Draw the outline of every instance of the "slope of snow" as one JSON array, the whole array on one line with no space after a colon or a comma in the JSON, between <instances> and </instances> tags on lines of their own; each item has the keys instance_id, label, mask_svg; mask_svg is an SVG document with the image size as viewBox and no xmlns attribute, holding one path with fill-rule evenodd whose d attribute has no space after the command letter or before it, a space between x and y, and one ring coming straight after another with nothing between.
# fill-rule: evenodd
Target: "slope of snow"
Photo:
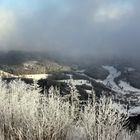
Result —
<instances>
[{"instance_id":1,"label":"slope of snow","mask_svg":"<svg viewBox=\"0 0 140 140\"><path fill-rule=\"evenodd\" d=\"M81 76L83 76L93 81L96 81L98 83L102 83L102 80L98 79L95 79L89 76L84 73L86 71L84 70L80 70L78 71L77 69L76 73L77 73Z\"/></svg>"},{"instance_id":2,"label":"slope of snow","mask_svg":"<svg viewBox=\"0 0 140 140\"><path fill-rule=\"evenodd\" d=\"M50 75L48 74L33 74L31 75L21 75L18 77L23 78L32 79L36 80L45 79Z\"/></svg>"},{"instance_id":3,"label":"slope of snow","mask_svg":"<svg viewBox=\"0 0 140 140\"><path fill-rule=\"evenodd\" d=\"M37 61L28 61L22 64L26 67L33 66L39 62Z\"/></svg>"},{"instance_id":4,"label":"slope of snow","mask_svg":"<svg viewBox=\"0 0 140 140\"><path fill-rule=\"evenodd\" d=\"M140 114L140 106L138 106L136 107L131 108L128 112L130 117L131 116L134 116L138 114Z\"/></svg>"},{"instance_id":5,"label":"slope of snow","mask_svg":"<svg viewBox=\"0 0 140 140\"><path fill-rule=\"evenodd\" d=\"M108 70L108 71L110 74L108 76L103 82L104 85L109 86L109 87L114 89L115 90L120 90L120 89L114 81L114 79L120 76L121 74L121 72L119 72L112 66L103 66L104 69Z\"/></svg>"},{"instance_id":6,"label":"slope of snow","mask_svg":"<svg viewBox=\"0 0 140 140\"><path fill-rule=\"evenodd\" d=\"M103 68L109 71L109 75L108 76L102 83L116 92L124 94L126 94L134 92L136 93L140 93L140 89L135 88L130 85L130 84L126 82L121 80L119 81L119 85L116 84L114 80L116 78L120 76L121 74L122 73L116 70L118 69L116 69L112 66L103 66Z\"/></svg>"},{"instance_id":7,"label":"slope of snow","mask_svg":"<svg viewBox=\"0 0 140 140\"><path fill-rule=\"evenodd\" d=\"M140 89L138 89L133 87L128 83L121 80L119 83L119 86L123 88L125 91L130 92L140 93Z\"/></svg>"},{"instance_id":8,"label":"slope of snow","mask_svg":"<svg viewBox=\"0 0 140 140\"><path fill-rule=\"evenodd\" d=\"M19 75L19 76L11 74L7 72L5 72L1 70L0 71L0 78L23 78L32 79L36 80L45 79L49 76L51 75L49 74L39 74L25 75Z\"/></svg>"},{"instance_id":9,"label":"slope of snow","mask_svg":"<svg viewBox=\"0 0 140 140\"><path fill-rule=\"evenodd\" d=\"M114 102L113 105L113 107L121 113L126 114L127 114L127 110L125 109L123 105L119 104Z\"/></svg>"},{"instance_id":10,"label":"slope of snow","mask_svg":"<svg viewBox=\"0 0 140 140\"><path fill-rule=\"evenodd\" d=\"M121 72L118 72L114 67L110 66L103 66L104 69L108 70L110 74L109 75L102 83L110 88L114 91L118 93L124 94L122 95L129 94L131 97L132 95L132 99L129 100L133 100L133 95L134 96L137 98L135 99L138 104L140 104L140 89L135 88L130 85L130 84L126 82L121 80L119 81L119 85L117 85L114 81L114 79L118 77L119 75L120 77ZM136 106L138 107L130 107L129 111L128 111L130 116L134 114L137 115L135 114L140 114L140 106ZM119 107L121 106L115 105L119 110L123 110ZM129 69L132 70L132 69L133 68Z\"/></svg>"},{"instance_id":11,"label":"slope of snow","mask_svg":"<svg viewBox=\"0 0 140 140\"><path fill-rule=\"evenodd\" d=\"M122 88L121 88L115 83L114 79L120 76L121 74L121 72L119 72L112 66L103 66L104 69L108 70L109 74L108 76L102 83L109 88L110 88L114 91L118 93L125 94L127 93L123 91Z\"/></svg>"},{"instance_id":12,"label":"slope of snow","mask_svg":"<svg viewBox=\"0 0 140 140\"><path fill-rule=\"evenodd\" d=\"M65 74L71 78L69 79L73 79L73 75L71 74Z\"/></svg>"},{"instance_id":13,"label":"slope of snow","mask_svg":"<svg viewBox=\"0 0 140 140\"><path fill-rule=\"evenodd\" d=\"M77 73L84 73L85 71L85 69L80 69L82 70L76 70Z\"/></svg>"},{"instance_id":14,"label":"slope of snow","mask_svg":"<svg viewBox=\"0 0 140 140\"><path fill-rule=\"evenodd\" d=\"M0 71L0 77L11 78L13 78L11 77L17 78L18 76L11 74L7 72L5 72L1 70Z\"/></svg>"},{"instance_id":15,"label":"slope of snow","mask_svg":"<svg viewBox=\"0 0 140 140\"><path fill-rule=\"evenodd\" d=\"M68 84L72 82L72 83L74 86L78 85L76 86L80 85L79 86L86 84L84 85L91 86L91 83L87 80L77 80L69 79L67 80L59 80L59 82L64 82Z\"/></svg>"}]
</instances>

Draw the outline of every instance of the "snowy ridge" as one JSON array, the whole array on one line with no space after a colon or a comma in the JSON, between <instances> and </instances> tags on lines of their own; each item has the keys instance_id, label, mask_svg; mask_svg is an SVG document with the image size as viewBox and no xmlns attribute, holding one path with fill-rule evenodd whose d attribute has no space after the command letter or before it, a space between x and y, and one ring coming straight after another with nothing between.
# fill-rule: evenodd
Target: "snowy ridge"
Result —
<instances>
[{"instance_id":1,"label":"snowy ridge","mask_svg":"<svg viewBox=\"0 0 140 140\"><path fill-rule=\"evenodd\" d=\"M18 76L11 74L7 72L5 72L1 70L0 71L0 77L3 78L3 77L6 78L13 78L11 77L17 78Z\"/></svg>"}]
</instances>

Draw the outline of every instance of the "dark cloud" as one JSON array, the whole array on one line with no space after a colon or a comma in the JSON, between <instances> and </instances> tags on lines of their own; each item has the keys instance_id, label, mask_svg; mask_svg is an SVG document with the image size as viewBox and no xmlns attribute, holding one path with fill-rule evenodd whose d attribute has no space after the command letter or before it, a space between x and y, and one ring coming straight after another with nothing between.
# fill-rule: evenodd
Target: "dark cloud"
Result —
<instances>
[{"instance_id":1,"label":"dark cloud","mask_svg":"<svg viewBox=\"0 0 140 140\"><path fill-rule=\"evenodd\" d=\"M76 0L78 1L72 0L67 1L63 0L58 1L56 0L34 0L36 1L21 0L21 4L18 0L13 0L12 6L8 5L8 2L2 6L0 8L0 20L5 21L4 24L0 23L0 31L2 31L0 36L2 39L0 40L1 48L12 49L38 50L47 51L52 51L65 54L63 53L74 55L117 55L129 55L133 56L138 57L140 49L140 13L139 6L140 2L137 0L118 0L117 2L114 0L106 0L108 1L100 0ZM2 16L5 18L1 18Z\"/></svg>"}]
</instances>

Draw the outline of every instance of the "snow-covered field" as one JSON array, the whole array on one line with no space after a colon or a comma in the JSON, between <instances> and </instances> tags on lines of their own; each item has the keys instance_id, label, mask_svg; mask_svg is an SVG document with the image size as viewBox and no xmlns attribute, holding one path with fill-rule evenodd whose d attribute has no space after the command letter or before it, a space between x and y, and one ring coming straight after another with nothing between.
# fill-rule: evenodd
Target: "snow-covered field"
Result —
<instances>
[{"instance_id":1,"label":"snow-covered field","mask_svg":"<svg viewBox=\"0 0 140 140\"><path fill-rule=\"evenodd\" d=\"M105 80L95 79L83 73L85 71L78 71L78 75L79 74L82 76L84 76L90 79L91 80L96 81L96 82L104 84L104 85L120 95L122 95L123 98L127 98L128 97L124 95L130 95L129 99L127 100L130 100L134 102L138 102L137 103L139 106L135 107L134 105L132 108L132 105L129 109L129 110L124 109L123 105L115 103L114 104L114 108L115 108L120 111L124 113L127 113L128 110L129 115L138 114L140 114L140 93L140 89L135 88L130 85L130 84L125 81L120 80L119 83L119 85L116 84L115 79L116 78L120 76L121 74L122 73L115 68L116 67L110 66L103 66L104 70L105 68L109 73L109 74ZM128 71L135 71L135 69L133 68L127 68ZM90 93L90 91L88 90L85 91L88 93Z\"/></svg>"},{"instance_id":2,"label":"snow-covered field","mask_svg":"<svg viewBox=\"0 0 140 140\"><path fill-rule=\"evenodd\" d=\"M135 88L130 85L130 84L126 82L121 80L119 81L119 85L116 84L114 80L116 78L119 76L120 76L121 72L117 71L117 69L116 69L112 66L103 66L104 69L108 70L110 74L108 76L104 81L101 82L106 86L110 88L114 91L116 92L124 95L127 94L133 97L134 96L136 96L136 100L138 100L138 99L140 100L140 93L140 89ZM136 114L140 114L140 106L136 106L138 107L130 107L129 112L128 110L129 114L129 115ZM135 70L133 69L131 68L131 70ZM137 101L139 102L140 105L140 101ZM117 107L120 108L120 106Z\"/></svg>"},{"instance_id":3,"label":"snow-covered field","mask_svg":"<svg viewBox=\"0 0 140 140\"><path fill-rule=\"evenodd\" d=\"M92 86L91 83L87 80L77 80L70 79L66 80L59 80L59 82L63 82L68 84L71 83L75 86L77 85L78 86L84 85L84 84L88 86Z\"/></svg>"},{"instance_id":4,"label":"snow-covered field","mask_svg":"<svg viewBox=\"0 0 140 140\"><path fill-rule=\"evenodd\" d=\"M120 80L119 85L121 87L127 92L131 92L138 93L140 94L140 89L138 89L133 87L128 83L124 81Z\"/></svg>"},{"instance_id":5,"label":"snow-covered field","mask_svg":"<svg viewBox=\"0 0 140 140\"><path fill-rule=\"evenodd\" d=\"M24 78L36 80L45 79L50 75L48 74L33 74L31 75L21 75L18 77L23 78Z\"/></svg>"},{"instance_id":6,"label":"snow-covered field","mask_svg":"<svg viewBox=\"0 0 140 140\"><path fill-rule=\"evenodd\" d=\"M128 112L130 116L133 116L134 114L134 116L138 114L140 114L140 106L135 107L131 108Z\"/></svg>"},{"instance_id":7,"label":"snow-covered field","mask_svg":"<svg viewBox=\"0 0 140 140\"><path fill-rule=\"evenodd\" d=\"M128 94L133 92L134 93L139 93L140 95L140 89L135 88L130 85L130 84L126 82L121 80L119 81L119 85L116 84L114 80L121 75L121 72L120 71L116 71L118 70L112 66L103 66L104 69L108 70L109 74L107 78L103 81L102 82L104 85L110 88L114 91L118 93L124 94Z\"/></svg>"},{"instance_id":8,"label":"snow-covered field","mask_svg":"<svg viewBox=\"0 0 140 140\"><path fill-rule=\"evenodd\" d=\"M51 75L49 74L38 74L24 75L19 75L19 76L11 74L7 72L5 72L1 70L0 71L0 77L3 78L1 77L8 78L24 78L36 80L45 79L49 76Z\"/></svg>"},{"instance_id":9,"label":"snow-covered field","mask_svg":"<svg viewBox=\"0 0 140 140\"><path fill-rule=\"evenodd\" d=\"M120 76L121 74L121 72L119 72L112 66L103 66L104 69L108 70L109 74L108 76L102 83L112 89L118 92L120 92L120 89L114 81L114 79Z\"/></svg>"}]
</instances>

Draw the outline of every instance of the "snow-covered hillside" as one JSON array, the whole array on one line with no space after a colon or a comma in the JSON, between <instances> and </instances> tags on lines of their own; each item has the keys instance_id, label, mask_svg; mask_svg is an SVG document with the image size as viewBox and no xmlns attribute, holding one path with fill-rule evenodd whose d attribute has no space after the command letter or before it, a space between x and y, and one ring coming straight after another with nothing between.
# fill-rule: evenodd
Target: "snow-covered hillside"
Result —
<instances>
[{"instance_id":1,"label":"snow-covered hillside","mask_svg":"<svg viewBox=\"0 0 140 140\"><path fill-rule=\"evenodd\" d=\"M135 88L130 85L130 84L125 81L121 80L117 83L119 83L118 85L115 81L115 78L119 77L121 74L122 73L115 68L116 67L110 66L103 66L103 68L107 70L109 73L109 74L105 80L95 79L85 74L85 70L77 70L76 73L84 77L89 80L79 79L73 79L73 74L68 74L66 75L70 77L70 79L64 80L58 80L58 82L63 82L68 84L72 82L73 85L76 86L80 86L85 85L91 87L92 87L92 85L90 81L95 81L100 84L100 83L102 84L113 91L117 93L116 96L121 95L124 99L128 97L130 98L125 100L127 100L134 101L132 102L137 102L137 107L133 106L130 107L129 112L131 114L136 114L140 113L140 89ZM24 78L36 80L44 79L49 78L47 77L51 75L49 74L36 74L18 75L20 76L15 75L2 71L0 71L0 77L11 78ZM86 89L84 90L88 93L91 93L91 90ZM133 68L129 69L130 71L134 70ZM33 64L33 63L34 62L30 63ZM31 64L29 63L28 63L29 65ZM114 106L117 107L117 105ZM34 64L36 63L35 61ZM120 108L119 106L118 108Z\"/></svg>"},{"instance_id":2,"label":"snow-covered hillside","mask_svg":"<svg viewBox=\"0 0 140 140\"><path fill-rule=\"evenodd\" d=\"M129 92L139 93L140 95L140 89L135 88L133 87L128 83L124 81L120 80L119 84L119 88L120 86L124 91Z\"/></svg>"},{"instance_id":3,"label":"snow-covered hillside","mask_svg":"<svg viewBox=\"0 0 140 140\"><path fill-rule=\"evenodd\" d=\"M48 74L32 74L30 75L21 75L18 77L23 78L24 78L36 80L45 79L50 75Z\"/></svg>"},{"instance_id":4,"label":"snow-covered hillside","mask_svg":"<svg viewBox=\"0 0 140 140\"><path fill-rule=\"evenodd\" d=\"M1 70L0 71L0 77L3 78L14 78L12 77L17 78L18 76L11 74L7 72L5 72Z\"/></svg>"},{"instance_id":5,"label":"snow-covered hillside","mask_svg":"<svg viewBox=\"0 0 140 140\"><path fill-rule=\"evenodd\" d=\"M59 82L64 82L68 84L71 83L75 86L79 86L83 85L92 86L90 82L87 80L81 80L83 79L79 80L67 79L69 80L59 80Z\"/></svg>"},{"instance_id":6,"label":"snow-covered hillside","mask_svg":"<svg viewBox=\"0 0 140 140\"><path fill-rule=\"evenodd\" d=\"M36 65L38 62L39 61L28 61L24 63L23 62L24 67L27 67Z\"/></svg>"},{"instance_id":7,"label":"snow-covered hillside","mask_svg":"<svg viewBox=\"0 0 140 140\"><path fill-rule=\"evenodd\" d=\"M102 83L112 89L118 92L121 92L121 90L114 81L114 79L121 75L121 72L119 72L112 66L103 66L104 69L108 70L109 74L108 76Z\"/></svg>"},{"instance_id":8,"label":"snow-covered hillside","mask_svg":"<svg viewBox=\"0 0 140 140\"><path fill-rule=\"evenodd\" d=\"M128 97L130 98L125 100L129 100L130 102L132 101L136 101L138 105L137 107L133 106L134 107L130 106L129 107L129 111L128 109L129 115L136 114L140 114L140 89L135 88L130 85L130 84L125 81L120 80L119 83L119 85L116 84L114 80L116 78L121 75L121 72L117 71L117 69L116 69L112 66L103 66L103 68L109 71L109 74L107 78L103 81L102 82L104 85L108 87L114 91L118 94L122 94L122 97L124 94L124 97L125 98L127 98L127 96L125 96L126 95L130 96Z\"/></svg>"},{"instance_id":9,"label":"snow-covered hillside","mask_svg":"<svg viewBox=\"0 0 140 140\"><path fill-rule=\"evenodd\" d=\"M116 69L112 66L103 66L104 69L108 70L109 74L107 78L103 81L102 82L102 83L113 90L118 93L126 94L133 93L140 94L140 89L135 88L130 85L130 84L125 81L120 80L119 83L119 85L116 84L114 80L121 75L121 72Z\"/></svg>"},{"instance_id":10,"label":"snow-covered hillside","mask_svg":"<svg viewBox=\"0 0 140 140\"><path fill-rule=\"evenodd\" d=\"M3 78L24 78L36 80L45 79L50 75L48 74L35 74L23 75L19 75L19 76L11 74L7 72L5 72L1 70L0 71L0 77Z\"/></svg>"}]
</instances>

